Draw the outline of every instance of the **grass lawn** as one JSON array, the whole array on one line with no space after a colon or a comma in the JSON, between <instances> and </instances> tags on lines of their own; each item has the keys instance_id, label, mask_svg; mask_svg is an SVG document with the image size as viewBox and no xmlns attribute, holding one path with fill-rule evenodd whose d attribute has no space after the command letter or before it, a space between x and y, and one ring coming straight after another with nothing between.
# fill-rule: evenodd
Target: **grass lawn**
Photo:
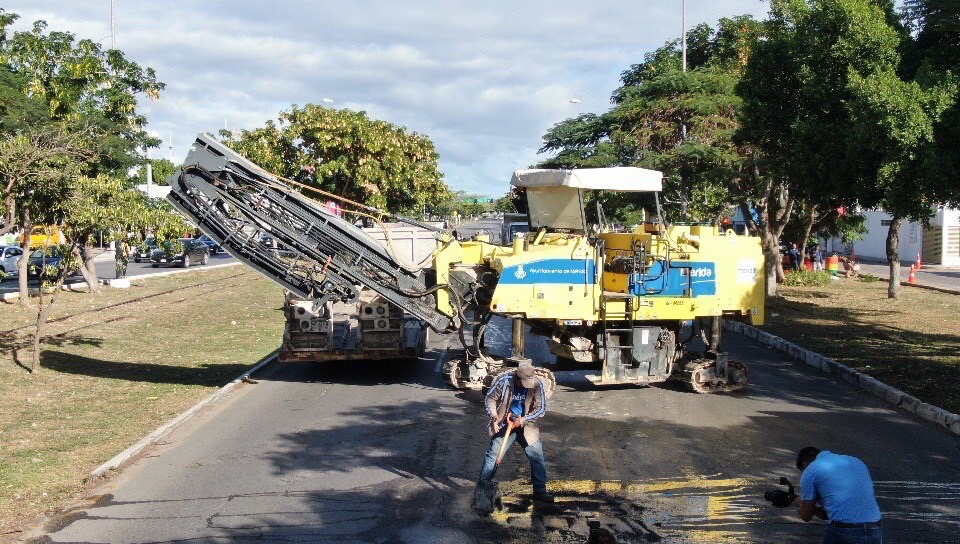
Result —
<instances>
[{"instance_id":1,"label":"grass lawn","mask_svg":"<svg viewBox=\"0 0 960 544\"><path fill-rule=\"evenodd\" d=\"M22 309L16 304L0 304L0 532L0 541L15 536L25 521L84 496L84 478L90 471L250 367L279 346L282 332L282 289L245 267L236 266L135 281L130 289L105 289L101 295L61 292L46 329L41 367L32 375L17 364L30 365L35 309Z\"/></svg>"},{"instance_id":2,"label":"grass lawn","mask_svg":"<svg viewBox=\"0 0 960 544\"><path fill-rule=\"evenodd\" d=\"M780 287L783 299L767 301L767 323L763 329L824 355L915 396L921 400L955 413L960 413L960 382L953 379L960 367L960 296L929 290L903 286L900 300L887 299L887 282L867 283L853 279L842 278L823 287Z\"/></svg>"}]
</instances>

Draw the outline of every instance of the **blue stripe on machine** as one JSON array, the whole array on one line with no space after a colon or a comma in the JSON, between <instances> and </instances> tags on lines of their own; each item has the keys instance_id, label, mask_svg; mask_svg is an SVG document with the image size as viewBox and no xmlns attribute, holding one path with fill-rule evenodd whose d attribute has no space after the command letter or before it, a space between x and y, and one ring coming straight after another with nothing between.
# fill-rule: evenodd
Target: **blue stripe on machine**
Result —
<instances>
[{"instance_id":1,"label":"blue stripe on machine","mask_svg":"<svg viewBox=\"0 0 960 544\"><path fill-rule=\"evenodd\" d=\"M499 280L499 284L575 284L579 285L595 283L595 268L593 260L553 259L546 259L504 268Z\"/></svg>"},{"instance_id":2,"label":"blue stripe on machine","mask_svg":"<svg viewBox=\"0 0 960 544\"><path fill-rule=\"evenodd\" d=\"M715 263L709 262L673 261L667 274L661 274L663 262L656 262L651 267L650 273L643 275L636 275L631 278L631 292L636 295L643 296L662 296L681 297L686 296L686 291L689 287L692 297L716 295L716 274Z\"/></svg>"}]
</instances>

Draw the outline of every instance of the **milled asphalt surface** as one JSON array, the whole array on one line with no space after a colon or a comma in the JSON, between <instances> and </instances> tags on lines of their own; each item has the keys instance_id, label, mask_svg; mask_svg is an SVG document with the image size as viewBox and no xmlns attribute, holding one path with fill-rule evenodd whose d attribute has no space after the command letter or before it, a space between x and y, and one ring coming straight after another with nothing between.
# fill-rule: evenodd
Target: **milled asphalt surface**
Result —
<instances>
[{"instance_id":1,"label":"milled asphalt surface","mask_svg":"<svg viewBox=\"0 0 960 544\"><path fill-rule=\"evenodd\" d=\"M369 543L586 542L587 519L595 518L615 533L620 542L821 542L822 525L800 523L794 509L776 510L761 499L782 475L798 481L794 460L796 450L808 444L861 457L872 470L881 504L886 542L960 542L960 440L740 336L730 335L724 340L733 357L750 363L752 384L742 392L726 395L694 395L673 386L593 390L579 371L557 372L560 385L542 425L551 481L559 502L547 507L530 503L527 463L518 447L509 453L499 473L507 511L492 517L478 517L468 508L486 440L480 395L449 390L436 373L445 339L432 342L430 356L413 363L275 364L221 403L177 431L98 492L89 503L50 522L41 542L306 542ZM508 322L495 320L486 344L501 352L507 351ZM549 359L541 339L528 339L528 355L541 362Z\"/></svg>"}]
</instances>

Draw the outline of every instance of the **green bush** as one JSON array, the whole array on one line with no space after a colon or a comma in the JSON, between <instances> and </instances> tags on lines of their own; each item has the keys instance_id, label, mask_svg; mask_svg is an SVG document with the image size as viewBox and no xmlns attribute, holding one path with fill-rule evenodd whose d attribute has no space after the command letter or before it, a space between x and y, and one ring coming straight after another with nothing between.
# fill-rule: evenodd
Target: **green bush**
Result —
<instances>
[{"instance_id":1,"label":"green bush","mask_svg":"<svg viewBox=\"0 0 960 544\"><path fill-rule=\"evenodd\" d=\"M859 276L859 280L862 282L869 283L873 283L879 281L880 281L881 278L871 274L867 274Z\"/></svg>"},{"instance_id":2,"label":"green bush","mask_svg":"<svg viewBox=\"0 0 960 544\"><path fill-rule=\"evenodd\" d=\"M813 271L802 270L798 271L787 271L784 280L784 285L789 286L822 286L828 284L831 280L831 276L829 272L821 271Z\"/></svg>"}]
</instances>

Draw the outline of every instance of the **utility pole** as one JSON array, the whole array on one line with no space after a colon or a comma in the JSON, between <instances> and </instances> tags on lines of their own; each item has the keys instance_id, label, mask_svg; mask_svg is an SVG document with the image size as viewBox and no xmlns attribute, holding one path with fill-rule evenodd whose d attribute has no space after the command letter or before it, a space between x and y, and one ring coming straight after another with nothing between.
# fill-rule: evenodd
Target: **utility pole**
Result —
<instances>
[{"instance_id":1,"label":"utility pole","mask_svg":"<svg viewBox=\"0 0 960 544\"><path fill-rule=\"evenodd\" d=\"M683 0L682 5L682 71L686 73L687 67L687 52L686 29L686 0Z\"/></svg>"},{"instance_id":2,"label":"utility pole","mask_svg":"<svg viewBox=\"0 0 960 544\"><path fill-rule=\"evenodd\" d=\"M684 74L687 70L687 51L686 28L686 0L682 0L682 71ZM681 175L682 204L681 205L685 220L687 215L688 199L688 193L687 180ZM681 145L686 142L687 134L687 127L686 122L681 122Z\"/></svg>"},{"instance_id":3,"label":"utility pole","mask_svg":"<svg viewBox=\"0 0 960 544\"><path fill-rule=\"evenodd\" d=\"M111 49L116 49L115 32L115 20L114 16L115 6L115 0L111 0L110 9L110 16L111 38Z\"/></svg>"}]
</instances>

